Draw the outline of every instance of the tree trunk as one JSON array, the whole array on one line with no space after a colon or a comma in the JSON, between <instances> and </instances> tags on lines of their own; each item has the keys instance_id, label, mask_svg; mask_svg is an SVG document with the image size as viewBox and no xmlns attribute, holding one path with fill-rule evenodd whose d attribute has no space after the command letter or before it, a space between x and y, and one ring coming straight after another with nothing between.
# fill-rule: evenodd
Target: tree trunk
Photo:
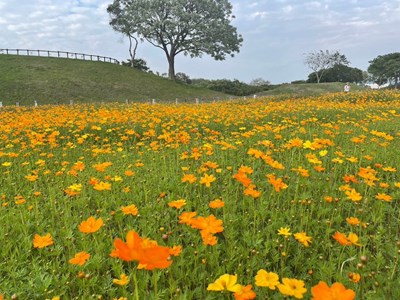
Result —
<instances>
[{"instance_id":1,"label":"tree trunk","mask_svg":"<svg viewBox=\"0 0 400 300\"><path fill-rule=\"evenodd\" d=\"M168 78L171 80L175 81L175 75L174 58L175 58L174 55L170 55L168 58L169 69L168 74Z\"/></svg>"},{"instance_id":2,"label":"tree trunk","mask_svg":"<svg viewBox=\"0 0 400 300\"><path fill-rule=\"evenodd\" d=\"M134 66L134 64L136 52L138 44L138 40L134 37L132 35L128 34L129 42L129 53L131 58L130 62L132 69ZM133 43L132 38L135 42L135 46L133 46Z\"/></svg>"}]
</instances>

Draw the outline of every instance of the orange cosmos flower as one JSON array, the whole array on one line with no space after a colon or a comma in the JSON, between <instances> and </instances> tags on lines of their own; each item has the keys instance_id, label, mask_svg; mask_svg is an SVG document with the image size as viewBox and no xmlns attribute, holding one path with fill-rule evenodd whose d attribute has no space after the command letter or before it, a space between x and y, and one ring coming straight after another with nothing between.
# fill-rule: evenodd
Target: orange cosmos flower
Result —
<instances>
[{"instance_id":1,"label":"orange cosmos flower","mask_svg":"<svg viewBox=\"0 0 400 300\"><path fill-rule=\"evenodd\" d=\"M239 168L238 173L242 173L251 174L253 173L253 169L250 167L243 165Z\"/></svg>"},{"instance_id":2,"label":"orange cosmos flower","mask_svg":"<svg viewBox=\"0 0 400 300\"><path fill-rule=\"evenodd\" d=\"M249 196L250 196L255 199L260 197L261 193L259 190L258 192L255 188L257 187L253 184L251 184L243 191L244 195Z\"/></svg>"},{"instance_id":3,"label":"orange cosmos flower","mask_svg":"<svg viewBox=\"0 0 400 300\"><path fill-rule=\"evenodd\" d=\"M186 182L191 183L195 183L197 181L197 177L196 177L192 174L184 174L184 175L181 180L182 183Z\"/></svg>"},{"instance_id":4,"label":"orange cosmos flower","mask_svg":"<svg viewBox=\"0 0 400 300\"><path fill-rule=\"evenodd\" d=\"M392 198L391 196L384 193L378 193L375 197L376 199L384 201L389 202L393 199Z\"/></svg>"},{"instance_id":5,"label":"orange cosmos flower","mask_svg":"<svg viewBox=\"0 0 400 300\"><path fill-rule=\"evenodd\" d=\"M70 265L71 264L80 265L80 266L84 265L89 258L90 258L90 254L84 251L77 253L73 258L69 260Z\"/></svg>"},{"instance_id":6,"label":"orange cosmos flower","mask_svg":"<svg viewBox=\"0 0 400 300\"><path fill-rule=\"evenodd\" d=\"M347 246L352 244L348 239L346 235L342 233L338 232L335 232L335 233L332 237L339 243L342 245Z\"/></svg>"},{"instance_id":7,"label":"orange cosmos flower","mask_svg":"<svg viewBox=\"0 0 400 300\"><path fill-rule=\"evenodd\" d=\"M212 234L222 232L224 229L222 220L217 219L214 215L211 215L207 217L198 217L192 221L191 225L193 229L194 228L206 231Z\"/></svg>"},{"instance_id":8,"label":"orange cosmos flower","mask_svg":"<svg viewBox=\"0 0 400 300\"><path fill-rule=\"evenodd\" d=\"M102 219L101 218L97 219L96 218L91 216L85 221L81 222L81 223L78 228L79 228L79 231L83 233L93 233L99 230L104 224Z\"/></svg>"},{"instance_id":9,"label":"orange cosmos flower","mask_svg":"<svg viewBox=\"0 0 400 300\"><path fill-rule=\"evenodd\" d=\"M361 275L357 273L350 272L348 275L349 278L352 282L357 283L360 281L361 277Z\"/></svg>"},{"instance_id":10,"label":"orange cosmos flower","mask_svg":"<svg viewBox=\"0 0 400 300\"><path fill-rule=\"evenodd\" d=\"M252 289L252 285L249 285L245 286L241 286L240 290L234 293L234 296L235 300L249 300L254 299L256 298L256 294Z\"/></svg>"},{"instance_id":11,"label":"orange cosmos flower","mask_svg":"<svg viewBox=\"0 0 400 300\"><path fill-rule=\"evenodd\" d=\"M99 180L97 178L93 177L92 176L88 183L93 186L94 186L99 183Z\"/></svg>"},{"instance_id":12,"label":"orange cosmos flower","mask_svg":"<svg viewBox=\"0 0 400 300\"><path fill-rule=\"evenodd\" d=\"M183 224L190 225L190 227L192 223L194 219L194 218L197 214L197 212L183 212L179 217L179 224Z\"/></svg>"},{"instance_id":13,"label":"orange cosmos flower","mask_svg":"<svg viewBox=\"0 0 400 300\"><path fill-rule=\"evenodd\" d=\"M182 199L178 200L177 200L169 202L168 205L169 207L179 209L186 205L186 200Z\"/></svg>"},{"instance_id":14,"label":"orange cosmos flower","mask_svg":"<svg viewBox=\"0 0 400 300\"><path fill-rule=\"evenodd\" d=\"M134 260L138 262L142 268L149 270L166 268L170 266L172 262L169 258L170 256L170 248L161 246L158 246L157 242L152 240L147 239L143 239L133 230L128 232L126 239L126 244L119 238L114 241L115 250L113 250L112 255L126 261L130 261Z\"/></svg>"},{"instance_id":15,"label":"orange cosmos flower","mask_svg":"<svg viewBox=\"0 0 400 300\"><path fill-rule=\"evenodd\" d=\"M204 176L200 179L200 183L205 185L206 187L210 187L212 182L214 182L216 179L217 178L213 175L204 174Z\"/></svg>"},{"instance_id":16,"label":"orange cosmos flower","mask_svg":"<svg viewBox=\"0 0 400 300\"><path fill-rule=\"evenodd\" d=\"M248 187L252 182L253 181L249 178L248 178L246 173L244 172L239 172L233 175L234 180L235 179L241 183L244 187Z\"/></svg>"},{"instance_id":17,"label":"orange cosmos flower","mask_svg":"<svg viewBox=\"0 0 400 300\"><path fill-rule=\"evenodd\" d=\"M130 177L135 175L135 172L131 170L127 170L123 173L127 176Z\"/></svg>"},{"instance_id":18,"label":"orange cosmos flower","mask_svg":"<svg viewBox=\"0 0 400 300\"><path fill-rule=\"evenodd\" d=\"M317 172L321 172L325 170L325 168L319 165L315 165L317 166L314 166L314 168Z\"/></svg>"},{"instance_id":19,"label":"orange cosmos flower","mask_svg":"<svg viewBox=\"0 0 400 300\"><path fill-rule=\"evenodd\" d=\"M321 281L316 285L316 286L312 287L311 292L313 297L312 300L351 300L355 299L355 293L354 291L350 289L346 289L343 285L343 284L336 282L330 288L325 282Z\"/></svg>"},{"instance_id":20,"label":"orange cosmos flower","mask_svg":"<svg viewBox=\"0 0 400 300\"><path fill-rule=\"evenodd\" d=\"M280 192L282 190L287 188L288 187L283 181L281 178L276 179L275 175L271 174L269 174L265 176L268 178L268 182L272 185L273 185L276 192Z\"/></svg>"},{"instance_id":21,"label":"orange cosmos flower","mask_svg":"<svg viewBox=\"0 0 400 300\"><path fill-rule=\"evenodd\" d=\"M200 232L203 242L204 245L208 245L212 246L216 245L218 241L216 237L212 234L206 230L201 230Z\"/></svg>"},{"instance_id":22,"label":"orange cosmos flower","mask_svg":"<svg viewBox=\"0 0 400 300\"><path fill-rule=\"evenodd\" d=\"M182 250L182 246L178 245L180 246L173 246L173 247L169 249L169 254L173 256L179 256Z\"/></svg>"},{"instance_id":23,"label":"orange cosmos flower","mask_svg":"<svg viewBox=\"0 0 400 300\"><path fill-rule=\"evenodd\" d=\"M107 190L111 190L111 184L107 182L99 182L95 184L93 188L96 190L101 191Z\"/></svg>"},{"instance_id":24,"label":"orange cosmos flower","mask_svg":"<svg viewBox=\"0 0 400 300\"><path fill-rule=\"evenodd\" d=\"M356 189L351 189L350 191L346 191L345 193L348 199L354 201L352 202L357 202L361 200L362 200L362 195L355 190Z\"/></svg>"},{"instance_id":25,"label":"orange cosmos flower","mask_svg":"<svg viewBox=\"0 0 400 300\"><path fill-rule=\"evenodd\" d=\"M97 171L101 172L105 172L106 168L113 165L112 164L111 162L105 162L103 163L93 165L93 169L94 167Z\"/></svg>"},{"instance_id":26,"label":"orange cosmos flower","mask_svg":"<svg viewBox=\"0 0 400 300\"><path fill-rule=\"evenodd\" d=\"M138 209L133 203L132 205L121 207L121 211L122 211L124 215L131 215L136 216L138 213Z\"/></svg>"},{"instance_id":27,"label":"orange cosmos flower","mask_svg":"<svg viewBox=\"0 0 400 300\"><path fill-rule=\"evenodd\" d=\"M220 200L221 199L217 199L215 200L214 200L209 203L209 207L215 209L224 207L224 201Z\"/></svg>"},{"instance_id":28,"label":"orange cosmos flower","mask_svg":"<svg viewBox=\"0 0 400 300\"><path fill-rule=\"evenodd\" d=\"M338 232L336 232L332 237L338 242L342 245L347 246L351 245L362 246L358 242L359 239L357 235L353 233L349 233L347 237L345 234Z\"/></svg>"},{"instance_id":29,"label":"orange cosmos flower","mask_svg":"<svg viewBox=\"0 0 400 300\"><path fill-rule=\"evenodd\" d=\"M45 234L47 235L42 236L35 234L33 242L34 248L43 248L51 245L55 243L54 242L50 233Z\"/></svg>"},{"instance_id":30,"label":"orange cosmos flower","mask_svg":"<svg viewBox=\"0 0 400 300\"><path fill-rule=\"evenodd\" d=\"M348 217L350 218L346 218L347 223L352 226L357 226L361 223L359 219L355 217Z\"/></svg>"},{"instance_id":31,"label":"orange cosmos flower","mask_svg":"<svg viewBox=\"0 0 400 300\"><path fill-rule=\"evenodd\" d=\"M34 182L38 179L38 175L26 175L25 177L28 181L33 182Z\"/></svg>"}]
</instances>

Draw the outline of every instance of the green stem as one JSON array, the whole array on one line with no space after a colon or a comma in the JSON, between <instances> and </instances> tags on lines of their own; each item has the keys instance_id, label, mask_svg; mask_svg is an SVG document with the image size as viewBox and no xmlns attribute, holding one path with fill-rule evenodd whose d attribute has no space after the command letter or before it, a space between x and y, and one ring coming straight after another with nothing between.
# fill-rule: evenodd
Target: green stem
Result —
<instances>
[{"instance_id":1,"label":"green stem","mask_svg":"<svg viewBox=\"0 0 400 300\"><path fill-rule=\"evenodd\" d=\"M136 269L133 274L134 285L135 299L138 300L139 300L138 284L136 274Z\"/></svg>"}]
</instances>

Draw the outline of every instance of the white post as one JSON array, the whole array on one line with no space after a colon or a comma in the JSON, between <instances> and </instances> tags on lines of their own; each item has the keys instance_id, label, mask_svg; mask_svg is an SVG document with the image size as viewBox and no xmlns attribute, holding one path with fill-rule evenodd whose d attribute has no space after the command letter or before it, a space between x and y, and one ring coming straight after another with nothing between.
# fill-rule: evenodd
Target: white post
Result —
<instances>
[{"instance_id":1,"label":"white post","mask_svg":"<svg viewBox=\"0 0 400 300\"><path fill-rule=\"evenodd\" d=\"M125 104L129 104L129 100L127 98L125 102L127 103Z\"/></svg>"},{"instance_id":2,"label":"white post","mask_svg":"<svg viewBox=\"0 0 400 300\"><path fill-rule=\"evenodd\" d=\"M255 100L257 97L257 95L254 94L253 97Z\"/></svg>"},{"instance_id":3,"label":"white post","mask_svg":"<svg viewBox=\"0 0 400 300\"><path fill-rule=\"evenodd\" d=\"M199 104L199 99L197 97L195 100L196 105L197 104Z\"/></svg>"},{"instance_id":4,"label":"white post","mask_svg":"<svg viewBox=\"0 0 400 300\"><path fill-rule=\"evenodd\" d=\"M19 102L16 102L16 106L19 107Z\"/></svg>"},{"instance_id":5,"label":"white post","mask_svg":"<svg viewBox=\"0 0 400 300\"><path fill-rule=\"evenodd\" d=\"M71 100L69 101L71 106L73 105L73 100Z\"/></svg>"},{"instance_id":6,"label":"white post","mask_svg":"<svg viewBox=\"0 0 400 300\"><path fill-rule=\"evenodd\" d=\"M37 100L34 100L34 106L37 107L38 105Z\"/></svg>"},{"instance_id":7,"label":"white post","mask_svg":"<svg viewBox=\"0 0 400 300\"><path fill-rule=\"evenodd\" d=\"M152 99L152 104L155 104L156 102L156 100L154 99Z\"/></svg>"},{"instance_id":8,"label":"white post","mask_svg":"<svg viewBox=\"0 0 400 300\"><path fill-rule=\"evenodd\" d=\"M176 98L175 103L177 106L178 102L178 98Z\"/></svg>"},{"instance_id":9,"label":"white post","mask_svg":"<svg viewBox=\"0 0 400 300\"><path fill-rule=\"evenodd\" d=\"M0 103L0 107L3 107L3 103L1 101Z\"/></svg>"}]
</instances>

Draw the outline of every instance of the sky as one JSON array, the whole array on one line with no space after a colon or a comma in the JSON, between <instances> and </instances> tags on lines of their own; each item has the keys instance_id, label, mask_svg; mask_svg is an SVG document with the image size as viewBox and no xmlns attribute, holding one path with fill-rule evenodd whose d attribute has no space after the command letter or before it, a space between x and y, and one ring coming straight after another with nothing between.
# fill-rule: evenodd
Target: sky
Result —
<instances>
[{"instance_id":1,"label":"sky","mask_svg":"<svg viewBox=\"0 0 400 300\"><path fill-rule=\"evenodd\" d=\"M244 41L239 53L222 61L216 61L208 55L192 59L181 54L176 57L175 71L187 74L191 78L220 79L239 80L248 83L257 78L261 78L274 84L291 82L297 80L306 80L311 71L304 63L305 56L312 52L321 50L338 51L346 56L350 62L350 66L366 71L370 61L377 56L400 51L400 0L331 0L311 1L289 0L232 0L234 18L232 24L242 36ZM68 51L112 57L120 61L129 59L129 48L128 39L113 30L109 24L109 16L106 10L111 0L0 0L0 49L35 49ZM145 59L152 72L168 73L168 65L163 51L145 42L139 44L136 57Z\"/></svg>"}]
</instances>

